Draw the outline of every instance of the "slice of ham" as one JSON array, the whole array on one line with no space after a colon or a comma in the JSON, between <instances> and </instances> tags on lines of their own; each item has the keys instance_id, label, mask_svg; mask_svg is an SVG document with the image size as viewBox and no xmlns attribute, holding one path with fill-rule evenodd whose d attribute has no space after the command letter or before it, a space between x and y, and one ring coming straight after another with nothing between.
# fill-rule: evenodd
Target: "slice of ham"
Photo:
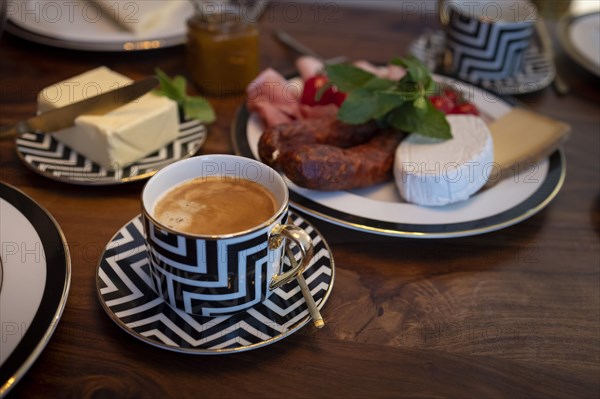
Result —
<instances>
[{"instance_id":1,"label":"slice of ham","mask_svg":"<svg viewBox=\"0 0 600 399\"><path fill-rule=\"evenodd\" d=\"M271 68L267 68L252 82L248 86L246 91L247 97L247 106L249 111L258 113L261 118L267 126L273 126L282 123L288 123L301 117L299 105L299 100L301 93L301 83L286 80L283 76Z\"/></svg>"},{"instance_id":2,"label":"slice of ham","mask_svg":"<svg viewBox=\"0 0 600 399\"><path fill-rule=\"evenodd\" d=\"M254 81L250 83L247 89L247 106L249 111L257 113L265 125L269 127L302 119L312 119L326 117L334 118L337 113L338 107L334 104L311 106L300 104L299 100L302 89L302 83L297 81L288 81L280 74L272 69L268 68L259 75Z\"/></svg>"},{"instance_id":3,"label":"slice of ham","mask_svg":"<svg viewBox=\"0 0 600 399\"><path fill-rule=\"evenodd\" d=\"M354 61L353 65L377 76L378 77L393 80L398 80L402 78L405 74L405 70L401 67L396 65L391 64L386 66L377 66L367 61L364 60Z\"/></svg>"},{"instance_id":4,"label":"slice of ham","mask_svg":"<svg viewBox=\"0 0 600 399\"><path fill-rule=\"evenodd\" d=\"M302 92L302 83L296 80L289 81L273 69L267 67L247 88L247 106L249 111L257 113L265 125L269 127L302 119L314 119L324 117L331 117L337 114L338 108L335 104L311 106L300 104L300 99ZM383 67L376 66L366 61L356 61L354 65L374 74L379 77L393 80L397 80L404 76L405 70L399 66L391 65ZM324 66L323 62L316 58L309 56L304 56L297 60L296 67L304 81L323 71Z\"/></svg>"},{"instance_id":5,"label":"slice of ham","mask_svg":"<svg viewBox=\"0 0 600 399\"><path fill-rule=\"evenodd\" d=\"M392 80L400 80L405 74L405 69L399 66L390 64L386 66L377 66L365 60L359 60L352 63L357 67L369 72L381 78L384 78ZM320 73L323 73L324 67L324 62L312 56L302 56L297 59L295 65L300 76L304 81Z\"/></svg>"}]
</instances>

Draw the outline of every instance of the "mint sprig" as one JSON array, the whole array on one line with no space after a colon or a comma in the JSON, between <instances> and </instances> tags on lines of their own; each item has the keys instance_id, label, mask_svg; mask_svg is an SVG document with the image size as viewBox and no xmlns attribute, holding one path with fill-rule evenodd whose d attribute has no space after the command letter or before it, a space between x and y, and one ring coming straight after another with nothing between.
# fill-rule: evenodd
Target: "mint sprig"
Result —
<instances>
[{"instance_id":1,"label":"mint sprig","mask_svg":"<svg viewBox=\"0 0 600 399\"><path fill-rule=\"evenodd\" d=\"M164 96L176 102L183 111L186 119L197 119L207 123L213 122L216 118L214 110L210 104L205 98L198 96L190 96L186 94L186 88L187 84L186 79L182 76L178 75L172 78L167 75L161 70L157 68L155 72L161 86L155 90L156 94Z\"/></svg>"},{"instance_id":2,"label":"mint sprig","mask_svg":"<svg viewBox=\"0 0 600 399\"><path fill-rule=\"evenodd\" d=\"M428 98L436 89L436 85L427 67L417 58L411 56L404 58L396 58L391 61L392 64L399 65L406 69L406 75L397 81L380 78L369 72L349 64L332 64L325 67L326 72L330 82L336 86L339 90L348 93L338 112L337 117L340 121L350 124L361 124L375 119L381 126L389 126L403 131L441 139L448 139L452 137L449 125L444 114L435 108Z\"/></svg>"}]
</instances>

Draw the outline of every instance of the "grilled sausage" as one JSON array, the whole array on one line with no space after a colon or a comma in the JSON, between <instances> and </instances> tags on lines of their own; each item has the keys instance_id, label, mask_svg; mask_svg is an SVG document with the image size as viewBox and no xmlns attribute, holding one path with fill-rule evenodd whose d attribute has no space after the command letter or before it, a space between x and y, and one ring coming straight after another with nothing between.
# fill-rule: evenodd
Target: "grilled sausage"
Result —
<instances>
[{"instance_id":1,"label":"grilled sausage","mask_svg":"<svg viewBox=\"0 0 600 399\"><path fill-rule=\"evenodd\" d=\"M291 154L295 154L302 145L317 144L325 144L336 147L347 148L364 143L375 135L378 130L377 125L373 123L362 125L348 125L331 118L312 119L300 120L289 123L277 125L267 129L262 134L258 145L259 155L262 161L277 169L282 169L282 159L287 159Z\"/></svg>"},{"instance_id":2,"label":"grilled sausage","mask_svg":"<svg viewBox=\"0 0 600 399\"><path fill-rule=\"evenodd\" d=\"M371 139L365 143L348 148L342 148L325 144L304 144L299 146L292 152L281 158L282 169L288 178L298 185L306 188L331 191L342 190L364 187L385 181L391 177L395 150L401 139L401 133L389 130L380 132Z\"/></svg>"}]
</instances>

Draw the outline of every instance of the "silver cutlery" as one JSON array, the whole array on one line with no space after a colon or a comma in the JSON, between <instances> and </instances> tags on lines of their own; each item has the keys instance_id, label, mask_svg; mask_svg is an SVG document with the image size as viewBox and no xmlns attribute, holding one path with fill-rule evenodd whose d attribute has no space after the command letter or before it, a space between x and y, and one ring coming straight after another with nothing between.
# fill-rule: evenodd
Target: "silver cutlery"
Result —
<instances>
[{"instance_id":1,"label":"silver cutlery","mask_svg":"<svg viewBox=\"0 0 600 399\"><path fill-rule=\"evenodd\" d=\"M316 52L300 42L284 31L280 30L275 32L275 37L282 43L288 47L302 55L306 55L314 57L322 61L326 64L332 64L341 63L347 61L347 57L341 56L326 59Z\"/></svg>"}]
</instances>

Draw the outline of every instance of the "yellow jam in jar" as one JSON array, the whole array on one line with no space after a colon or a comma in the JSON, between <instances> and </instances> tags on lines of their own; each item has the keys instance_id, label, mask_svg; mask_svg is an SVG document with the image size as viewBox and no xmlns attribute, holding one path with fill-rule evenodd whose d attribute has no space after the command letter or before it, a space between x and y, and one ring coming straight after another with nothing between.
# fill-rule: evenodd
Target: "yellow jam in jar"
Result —
<instances>
[{"instance_id":1,"label":"yellow jam in jar","mask_svg":"<svg viewBox=\"0 0 600 399\"><path fill-rule=\"evenodd\" d=\"M193 81L203 93L217 95L240 93L244 91L246 87L257 75L259 71L259 34L255 23L243 17L240 12L229 9L217 13L203 14L197 13L187 21L188 28L187 47L188 68Z\"/></svg>"}]
</instances>

